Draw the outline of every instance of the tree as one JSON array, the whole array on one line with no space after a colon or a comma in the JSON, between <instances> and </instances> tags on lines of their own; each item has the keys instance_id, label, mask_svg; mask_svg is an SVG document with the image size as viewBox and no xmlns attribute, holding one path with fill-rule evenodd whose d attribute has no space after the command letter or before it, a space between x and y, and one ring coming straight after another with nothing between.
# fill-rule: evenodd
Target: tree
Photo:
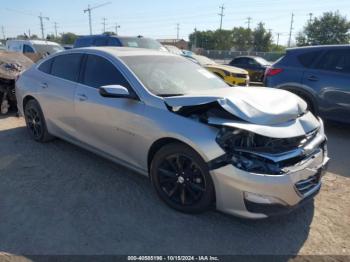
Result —
<instances>
[{"instance_id":1,"label":"tree","mask_svg":"<svg viewBox=\"0 0 350 262\"><path fill-rule=\"evenodd\" d=\"M349 32L350 28L350 23L345 16L343 16L338 12L326 12L321 17L315 18L312 22L308 22L304 28L303 31L299 32L296 38L297 44L298 46L313 45L342 44L348 44L350 40L350 36Z\"/></svg>"},{"instance_id":2,"label":"tree","mask_svg":"<svg viewBox=\"0 0 350 262\"><path fill-rule=\"evenodd\" d=\"M66 45L70 45L74 44L75 40L79 37L75 34L73 33L65 33L61 34L61 43Z\"/></svg>"},{"instance_id":3,"label":"tree","mask_svg":"<svg viewBox=\"0 0 350 262\"><path fill-rule=\"evenodd\" d=\"M252 48L253 38L253 33L251 29L250 28L236 27L232 29L233 41L233 46L236 50L243 51L247 51Z\"/></svg>"},{"instance_id":4,"label":"tree","mask_svg":"<svg viewBox=\"0 0 350 262\"><path fill-rule=\"evenodd\" d=\"M255 30L253 32L253 47L254 51L262 52L266 52L269 51L272 44L272 34L266 30L264 25L261 21L257 26Z\"/></svg>"}]
</instances>

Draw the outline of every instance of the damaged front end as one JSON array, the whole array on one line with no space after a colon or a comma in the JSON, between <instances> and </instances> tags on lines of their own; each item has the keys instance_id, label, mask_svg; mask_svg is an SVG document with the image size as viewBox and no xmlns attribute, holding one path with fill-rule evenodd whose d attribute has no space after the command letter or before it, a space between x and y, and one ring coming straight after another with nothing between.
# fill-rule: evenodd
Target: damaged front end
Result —
<instances>
[{"instance_id":1,"label":"damaged front end","mask_svg":"<svg viewBox=\"0 0 350 262\"><path fill-rule=\"evenodd\" d=\"M22 54L13 52L5 52L1 51L0 54L0 113L3 114L7 114L7 113L11 107L16 110L15 82L19 75L33 64L33 62Z\"/></svg>"},{"instance_id":2,"label":"damaged front end","mask_svg":"<svg viewBox=\"0 0 350 262\"><path fill-rule=\"evenodd\" d=\"M299 165L302 165L303 161L307 159L312 155L316 155L321 152L326 156L326 138L320 129L314 130L302 136L287 138L272 138L253 133L245 130L222 127L217 137L217 142L224 150L226 154L210 162L210 168L215 169L231 163L237 168L245 171L251 173L271 175L282 175L292 171Z\"/></svg>"},{"instance_id":3,"label":"damaged front end","mask_svg":"<svg viewBox=\"0 0 350 262\"><path fill-rule=\"evenodd\" d=\"M224 93L218 92L214 95L210 92L202 96L188 96L165 98L168 109L175 113L202 123L211 127L217 128L216 144L224 151L222 155L207 162L216 188L216 205L218 209L224 212L244 217L255 218L262 218L272 215L290 211L315 195L321 187L321 177L325 172L328 162L327 143L322 120L317 118L307 110L305 102L289 92L264 88L248 88L242 89L234 87Z\"/></svg>"}]
</instances>

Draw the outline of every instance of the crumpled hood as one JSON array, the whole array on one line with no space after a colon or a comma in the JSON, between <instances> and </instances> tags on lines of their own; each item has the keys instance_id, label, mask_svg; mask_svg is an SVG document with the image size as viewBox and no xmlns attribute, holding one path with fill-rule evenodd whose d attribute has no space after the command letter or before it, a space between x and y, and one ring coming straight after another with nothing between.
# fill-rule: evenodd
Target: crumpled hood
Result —
<instances>
[{"instance_id":1,"label":"crumpled hood","mask_svg":"<svg viewBox=\"0 0 350 262\"><path fill-rule=\"evenodd\" d=\"M276 89L260 87L227 87L229 88L216 89L203 91L182 96L164 98L166 104L172 107L195 106L209 103L217 101L226 111L239 118L250 123L262 125L272 125L287 122L295 119L306 112L307 104L299 97L287 91Z\"/></svg>"}]
</instances>

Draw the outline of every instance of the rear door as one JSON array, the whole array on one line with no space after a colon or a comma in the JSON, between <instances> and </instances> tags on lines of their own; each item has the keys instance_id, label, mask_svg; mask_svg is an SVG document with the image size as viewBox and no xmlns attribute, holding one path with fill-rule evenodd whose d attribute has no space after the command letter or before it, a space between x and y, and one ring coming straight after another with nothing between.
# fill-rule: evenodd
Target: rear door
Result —
<instances>
[{"instance_id":1,"label":"rear door","mask_svg":"<svg viewBox=\"0 0 350 262\"><path fill-rule=\"evenodd\" d=\"M303 78L303 84L304 84L312 88L318 96L320 114L325 117L330 119L343 121L347 118L350 118L350 48L343 48L341 49L336 49L325 52L312 68L305 71Z\"/></svg>"},{"instance_id":2,"label":"rear door","mask_svg":"<svg viewBox=\"0 0 350 262\"><path fill-rule=\"evenodd\" d=\"M90 54L86 56L84 68L80 82L76 90L75 95L76 128L79 134L80 141L108 154L132 164L137 165L134 154L136 145L137 146L141 143L143 138L137 134L137 130L142 130L142 126L141 116L145 109L144 103L136 99L122 98L114 98L102 97L99 93L99 87L107 85L120 85L128 89L130 94L135 94L129 83L118 69L112 62L101 56Z\"/></svg>"},{"instance_id":3,"label":"rear door","mask_svg":"<svg viewBox=\"0 0 350 262\"><path fill-rule=\"evenodd\" d=\"M66 54L57 56L47 61L40 66L39 69L42 73L39 83L39 92L40 104L43 110L49 126L49 130L52 130L59 135L66 135L75 136L74 123L75 123L74 116L74 96L83 55L81 54Z\"/></svg>"}]
</instances>

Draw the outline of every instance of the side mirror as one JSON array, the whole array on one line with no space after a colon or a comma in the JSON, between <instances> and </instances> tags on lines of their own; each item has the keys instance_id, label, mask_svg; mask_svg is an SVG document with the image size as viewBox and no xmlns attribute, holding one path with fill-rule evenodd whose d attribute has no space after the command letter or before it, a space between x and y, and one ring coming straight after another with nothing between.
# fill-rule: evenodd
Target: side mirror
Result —
<instances>
[{"instance_id":1,"label":"side mirror","mask_svg":"<svg viewBox=\"0 0 350 262\"><path fill-rule=\"evenodd\" d=\"M106 85L108 86L103 86L99 88L99 92L101 96L105 97L114 98L132 98L127 88L124 87L119 85Z\"/></svg>"}]
</instances>

